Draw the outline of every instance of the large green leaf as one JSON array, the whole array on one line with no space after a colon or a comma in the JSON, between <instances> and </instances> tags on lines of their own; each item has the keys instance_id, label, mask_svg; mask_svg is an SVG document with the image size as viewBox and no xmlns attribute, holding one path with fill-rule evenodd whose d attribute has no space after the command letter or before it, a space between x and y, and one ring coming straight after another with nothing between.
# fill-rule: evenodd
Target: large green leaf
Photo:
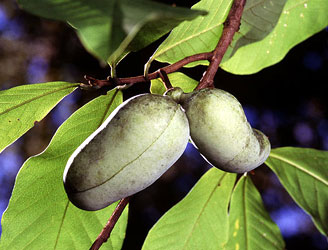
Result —
<instances>
[{"instance_id":1,"label":"large green leaf","mask_svg":"<svg viewBox=\"0 0 328 250\"><path fill-rule=\"evenodd\" d=\"M230 226L229 235L229 240L226 246L226 249L243 249L247 250L260 249L264 249L268 250L277 249L281 250L284 249L284 243L278 227L271 219L268 213L263 205L261 197L259 193L249 177L243 175L239 180L233 192L230 205L229 214L229 222Z\"/></svg>"},{"instance_id":2,"label":"large green leaf","mask_svg":"<svg viewBox=\"0 0 328 250\"><path fill-rule=\"evenodd\" d=\"M68 21L77 31L78 35L86 48L100 59L109 62L109 64L114 65L129 51L137 50L146 46L160 37L184 20L190 20L206 12L200 11L193 11L189 9L176 7L177 8L147 0L95 0L91 1L85 0L45 0L41 1L35 0L18 0L19 4L26 10L32 13L44 17L64 21Z\"/></svg>"},{"instance_id":3,"label":"large green leaf","mask_svg":"<svg viewBox=\"0 0 328 250\"><path fill-rule=\"evenodd\" d=\"M35 122L42 120L59 101L67 95L76 89L79 84L78 83L56 82L49 82L47 83L24 85L1 91L0 92L0 153L3 150L26 132L32 127L33 127Z\"/></svg>"},{"instance_id":4,"label":"large green leaf","mask_svg":"<svg viewBox=\"0 0 328 250\"><path fill-rule=\"evenodd\" d=\"M179 72L175 72L168 75L168 77L173 87L179 87L186 93L192 92L196 87L198 84L198 82L184 74ZM151 87L150 89L151 93L156 94L162 95L164 94L166 90L161 79L153 79L155 80L151 80Z\"/></svg>"},{"instance_id":5,"label":"large green leaf","mask_svg":"<svg viewBox=\"0 0 328 250\"><path fill-rule=\"evenodd\" d=\"M222 61L221 66L226 71L237 74L251 74L259 71L282 60L289 50L296 45L316 33L325 28L328 24L327 12L328 10L328 1L324 0L315 0L311 1L305 0L248 0L244 9L240 29L235 35ZM210 13L206 16L197 18L190 22L184 22L175 28L150 59L146 66L147 71L153 59L163 62L174 63L183 58L197 53L208 52L214 49L220 38L224 21L229 11L232 0L203 0L192 7L202 8ZM199 61L186 66L192 66L203 64L207 65L208 61Z\"/></svg>"},{"instance_id":6,"label":"large green leaf","mask_svg":"<svg viewBox=\"0 0 328 250\"><path fill-rule=\"evenodd\" d=\"M291 48L328 26L328 19L327 15L328 9L328 0L288 0L284 6L278 21L271 32L263 39L257 42L250 41L246 44L249 36L248 31L248 27L254 27L254 31L260 35L262 27L270 19L271 11L276 11L275 9L268 11L271 3L275 3L278 1L264 0L262 5L264 9L260 12L255 12L255 8L251 8L255 16L258 15L259 21L250 23L244 19L244 14L242 20L241 29L237 34L231 46L225 55L221 67L227 71L236 74L250 74L255 73L264 68L279 62L287 53ZM277 5L282 4L283 0L279 0ZM239 43L244 44L243 48L238 46Z\"/></svg>"},{"instance_id":7,"label":"large green leaf","mask_svg":"<svg viewBox=\"0 0 328 250\"><path fill-rule=\"evenodd\" d=\"M223 172L213 167L204 175L185 198L166 213L154 226L150 231L143 246L142 250L175 249L184 250L182 249L195 250L204 249L208 250L213 249L222 249L223 244L227 241L228 231L228 206L236 175L234 174Z\"/></svg>"},{"instance_id":8,"label":"large green leaf","mask_svg":"<svg viewBox=\"0 0 328 250\"><path fill-rule=\"evenodd\" d=\"M295 201L307 212L311 215L315 224L321 233L328 236L328 152L313 149L301 148L286 147L282 148L278 148L271 151L270 156L265 163L275 172L282 184Z\"/></svg>"},{"instance_id":9,"label":"large green leaf","mask_svg":"<svg viewBox=\"0 0 328 250\"><path fill-rule=\"evenodd\" d=\"M94 212L80 210L70 203L66 195L63 185L63 173L66 162L71 154L104 120L122 101L122 95L118 90L113 90L106 95L99 97L85 105L64 122L57 131L47 149L39 155L30 158L25 162L18 175L9 205L2 219L2 235L0 243L0 249L6 250L11 249L88 249L106 223L114 208L115 204L107 208ZM116 225L109 241L101 249L120 249L124 238L127 219L127 211L125 211Z\"/></svg>"},{"instance_id":10,"label":"large green leaf","mask_svg":"<svg viewBox=\"0 0 328 250\"><path fill-rule=\"evenodd\" d=\"M212 51L215 47L221 35L224 20L225 20L231 6L232 0L201 0L191 8L194 9L202 9L208 11L208 15L199 17L189 22L184 22L172 30L170 34L166 39L159 47L147 63L146 70L150 67L151 62L154 60L172 63L176 62L188 56L199 53ZM193 63L188 66L196 65Z\"/></svg>"},{"instance_id":11,"label":"large green leaf","mask_svg":"<svg viewBox=\"0 0 328 250\"><path fill-rule=\"evenodd\" d=\"M207 10L210 14L204 17L200 17L190 22L181 24L175 28L167 39L163 43L152 57L149 63L154 60L169 62L173 63L185 57L193 54L212 51L216 46L220 38L224 22L230 9L231 0L203 0L192 7L195 8L201 8ZM266 0L247 0L243 14L241 28L235 35L231 48L226 53L231 56L239 48L247 44L256 42L262 39L272 31L278 20L284 5L287 0L278 0L274 1ZM201 61L187 65L192 66L202 64L208 65L208 61Z\"/></svg>"}]
</instances>

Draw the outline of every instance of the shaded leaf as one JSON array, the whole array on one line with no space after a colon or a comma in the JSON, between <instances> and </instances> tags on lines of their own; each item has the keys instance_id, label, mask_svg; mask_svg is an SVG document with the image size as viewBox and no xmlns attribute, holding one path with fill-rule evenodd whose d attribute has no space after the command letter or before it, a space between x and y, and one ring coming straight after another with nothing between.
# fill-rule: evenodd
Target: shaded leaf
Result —
<instances>
[{"instance_id":1,"label":"shaded leaf","mask_svg":"<svg viewBox=\"0 0 328 250\"><path fill-rule=\"evenodd\" d=\"M226 246L226 249L243 249L247 250L260 249L284 249L285 245L278 226L272 221L267 211L263 205L261 197L259 193L249 177L243 175L239 180L232 194L231 202L229 212L229 221L230 225L229 234L229 240Z\"/></svg>"},{"instance_id":2,"label":"shaded leaf","mask_svg":"<svg viewBox=\"0 0 328 250\"><path fill-rule=\"evenodd\" d=\"M95 212L80 210L70 203L66 195L63 184L63 172L67 161L72 152L87 138L122 101L122 94L116 90L112 90L107 95L99 97L82 107L63 123L57 131L46 150L39 155L29 158L24 164L18 174L13 192L7 209L2 219L2 235L0 243L0 249L88 249L102 229L115 207L115 204ZM127 219L127 211L125 211L116 225L109 240L101 249L120 249L124 238Z\"/></svg>"},{"instance_id":3,"label":"shaded leaf","mask_svg":"<svg viewBox=\"0 0 328 250\"><path fill-rule=\"evenodd\" d=\"M149 232L142 249L144 250L171 249L177 249L181 250L186 249L191 250L208 249L222 249L223 244L226 242L228 234L228 205L236 176L235 174L228 173L212 168L201 178L195 186L185 198L166 213L160 219Z\"/></svg>"},{"instance_id":4,"label":"shaded leaf","mask_svg":"<svg viewBox=\"0 0 328 250\"><path fill-rule=\"evenodd\" d=\"M215 47L222 33L223 23L226 18L231 6L232 0L201 0L190 9L200 9L208 11L208 15L199 17L191 21L182 23L174 29L166 39L159 47L149 60L146 67L147 71L152 61L155 60L163 62L174 63L188 56L199 53L212 51ZM188 66L199 64L199 62L189 64ZM208 64L205 60L202 64Z\"/></svg>"},{"instance_id":5,"label":"shaded leaf","mask_svg":"<svg viewBox=\"0 0 328 250\"><path fill-rule=\"evenodd\" d=\"M33 127L35 122L42 120L58 102L67 95L74 91L79 84L78 83L56 82L50 82L46 83L24 85L1 91L0 92L0 152Z\"/></svg>"},{"instance_id":6,"label":"shaded leaf","mask_svg":"<svg viewBox=\"0 0 328 250\"><path fill-rule=\"evenodd\" d=\"M106 61L111 65L115 65L128 52L140 49L146 46L168 32L174 27L184 20L190 20L206 12L194 11L186 8L172 7L167 5L146 0L96 0L92 1L82 0L46 0L42 1L32 0L17 0L22 8L34 14L47 18L69 22L76 30L84 46L92 53L100 59Z\"/></svg>"},{"instance_id":7,"label":"shaded leaf","mask_svg":"<svg viewBox=\"0 0 328 250\"><path fill-rule=\"evenodd\" d=\"M328 235L328 164L328 152L312 149L288 147L273 149L266 163L275 173L287 191L296 202L299 205L308 213L311 215L316 226L322 234Z\"/></svg>"},{"instance_id":8,"label":"shaded leaf","mask_svg":"<svg viewBox=\"0 0 328 250\"><path fill-rule=\"evenodd\" d=\"M263 39L257 42L252 41L253 37L249 37L248 29L250 25L254 28L253 31L260 34L263 27L267 22L266 20L270 21L270 16L279 10L279 5L283 4L284 0L274 1L262 1L262 11L255 11L256 9L252 7L251 9L255 16L252 23L245 19L243 14L241 29L235 37L231 46L225 55L221 64L222 69L235 74L250 74L255 73L266 67L281 61L290 49L308 38L328 26L328 20L327 16L328 8L328 1L324 0L288 0L282 9L281 14L277 23L269 34ZM278 8L270 8L272 2ZM245 45L239 48L240 43ZM256 19L263 20L256 22Z\"/></svg>"},{"instance_id":9,"label":"shaded leaf","mask_svg":"<svg viewBox=\"0 0 328 250\"><path fill-rule=\"evenodd\" d=\"M175 73L168 74L168 77L173 87L179 87L186 93L192 92L196 87L198 84L198 82L184 74L179 72L175 72ZM151 80L151 85L150 90L152 94L157 94L162 95L164 94L166 90L161 79L159 78L157 79Z\"/></svg>"}]
</instances>

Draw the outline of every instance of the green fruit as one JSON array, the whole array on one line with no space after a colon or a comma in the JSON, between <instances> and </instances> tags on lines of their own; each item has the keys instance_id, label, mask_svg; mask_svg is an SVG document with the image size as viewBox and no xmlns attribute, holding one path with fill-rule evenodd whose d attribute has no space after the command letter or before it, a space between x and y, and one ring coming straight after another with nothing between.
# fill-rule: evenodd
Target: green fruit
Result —
<instances>
[{"instance_id":1,"label":"green fruit","mask_svg":"<svg viewBox=\"0 0 328 250\"><path fill-rule=\"evenodd\" d=\"M173 89L166 94L170 96L183 106L189 121L191 138L194 144L206 160L218 168L225 171L237 173L243 173L252 170L260 165L266 160L269 155L271 147L268 138L261 132L251 127L247 120L241 105L236 98L227 92L219 89L203 89L187 94L183 93L178 89Z\"/></svg>"},{"instance_id":2,"label":"green fruit","mask_svg":"<svg viewBox=\"0 0 328 250\"><path fill-rule=\"evenodd\" d=\"M187 146L189 135L188 121L180 106L169 97L149 94L145 94L131 98L119 106L94 133L89 136L82 145L77 148L68 161L64 173L64 186L70 201L78 207L87 210L97 210L105 207L118 200L143 190L156 180L181 156Z\"/></svg>"}]
</instances>

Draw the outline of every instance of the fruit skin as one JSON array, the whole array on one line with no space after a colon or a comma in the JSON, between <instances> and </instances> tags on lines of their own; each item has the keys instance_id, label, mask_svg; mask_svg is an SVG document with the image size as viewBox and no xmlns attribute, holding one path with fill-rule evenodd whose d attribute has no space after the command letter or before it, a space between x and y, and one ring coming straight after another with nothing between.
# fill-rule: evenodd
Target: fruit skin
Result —
<instances>
[{"instance_id":1,"label":"fruit skin","mask_svg":"<svg viewBox=\"0 0 328 250\"><path fill-rule=\"evenodd\" d=\"M271 147L268 139L261 131L251 128L247 120L241 105L236 98L227 92L219 89L212 89L206 88L187 94L181 92L181 90L172 90L165 94L170 96L183 106L189 121L191 138L198 150L207 161L218 168L225 171L237 173L242 173L250 171L259 166L266 160L269 155Z\"/></svg>"},{"instance_id":2,"label":"fruit skin","mask_svg":"<svg viewBox=\"0 0 328 250\"><path fill-rule=\"evenodd\" d=\"M87 138L83 144L79 146L69 159L64 172L64 186L70 201L79 208L87 210L97 210L105 207L118 200L138 192L149 186L165 172L183 153L187 145L189 137L189 127L187 118L180 106L169 97L148 94L144 94L132 98L126 101L117 108L96 131Z\"/></svg>"}]
</instances>

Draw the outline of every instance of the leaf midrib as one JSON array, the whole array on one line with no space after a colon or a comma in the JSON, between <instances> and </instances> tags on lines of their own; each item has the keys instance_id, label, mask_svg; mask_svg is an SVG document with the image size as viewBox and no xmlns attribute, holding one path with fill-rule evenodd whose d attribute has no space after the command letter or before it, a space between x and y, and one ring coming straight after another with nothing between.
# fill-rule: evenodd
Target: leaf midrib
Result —
<instances>
[{"instance_id":1,"label":"leaf midrib","mask_svg":"<svg viewBox=\"0 0 328 250\"><path fill-rule=\"evenodd\" d=\"M227 174L228 173L224 173L220 178L217 185L215 187L211 192L211 193L205 203L197 217L195 223L193 223L193 225L192 229L189 234L186 238L185 244L183 245L182 249L186 249L186 246L189 241L189 240L195 229L195 227L200 219L200 218L208 204L211 198L215 192L217 187L218 187L218 184L220 184L224 178Z\"/></svg>"},{"instance_id":2,"label":"leaf midrib","mask_svg":"<svg viewBox=\"0 0 328 250\"><path fill-rule=\"evenodd\" d=\"M57 246L59 239L60 234L63 226L64 220L66 216L69 204L69 202L67 199L67 204L66 204L62 218L60 224L57 236L55 242L54 249L58 248L57 247Z\"/></svg>"},{"instance_id":3,"label":"leaf midrib","mask_svg":"<svg viewBox=\"0 0 328 250\"><path fill-rule=\"evenodd\" d=\"M32 98L22 102L7 109L1 112L0 111L0 115L2 115L22 106L26 104L34 101L43 97L60 91L63 90L76 87L80 84L78 83L76 84L75 84L67 86L47 92Z\"/></svg>"},{"instance_id":4,"label":"leaf midrib","mask_svg":"<svg viewBox=\"0 0 328 250\"><path fill-rule=\"evenodd\" d=\"M290 165L307 174L325 185L328 186L328 181L324 180L324 179L317 175L316 175L303 167L302 166L297 164L298 163L293 162L290 160L284 157L283 157L271 152L270 154L270 158L271 157L284 162Z\"/></svg>"}]
</instances>

